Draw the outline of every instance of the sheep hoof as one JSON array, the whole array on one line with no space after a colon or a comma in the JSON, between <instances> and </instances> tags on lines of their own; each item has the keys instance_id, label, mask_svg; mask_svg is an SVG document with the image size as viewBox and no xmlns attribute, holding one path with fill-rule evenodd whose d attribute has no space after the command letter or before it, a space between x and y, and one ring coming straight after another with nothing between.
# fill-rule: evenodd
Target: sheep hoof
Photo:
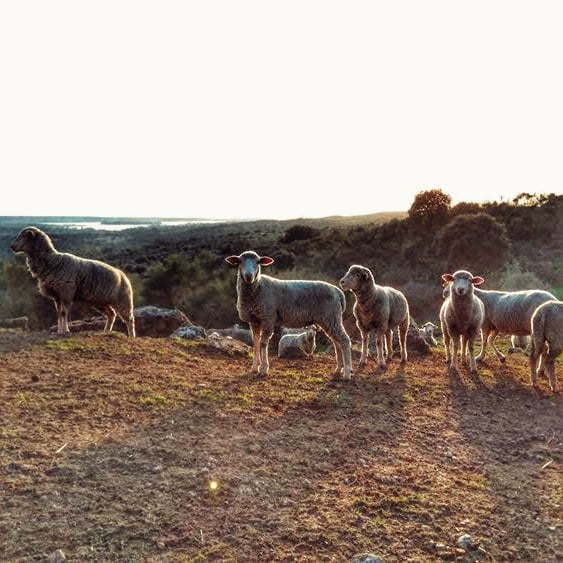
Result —
<instances>
[{"instance_id":1,"label":"sheep hoof","mask_svg":"<svg viewBox=\"0 0 563 563\"><path fill-rule=\"evenodd\" d=\"M506 359L506 357L504 356L499 356L499 360L501 363L505 363Z\"/></svg>"}]
</instances>

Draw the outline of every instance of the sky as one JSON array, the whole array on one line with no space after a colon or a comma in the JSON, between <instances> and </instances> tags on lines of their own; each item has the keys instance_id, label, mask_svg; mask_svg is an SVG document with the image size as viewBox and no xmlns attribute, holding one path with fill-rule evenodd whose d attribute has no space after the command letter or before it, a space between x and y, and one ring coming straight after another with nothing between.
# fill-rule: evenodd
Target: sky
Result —
<instances>
[{"instance_id":1,"label":"sky","mask_svg":"<svg viewBox=\"0 0 563 563\"><path fill-rule=\"evenodd\" d=\"M447 0L339 1L152 1L12 1L0 5L0 215L74 215L244 218L343 215L407 209L419 190L441 187L457 202L511 198L521 192L563 192L563 84L561 68L563 3L559 1Z\"/></svg>"}]
</instances>

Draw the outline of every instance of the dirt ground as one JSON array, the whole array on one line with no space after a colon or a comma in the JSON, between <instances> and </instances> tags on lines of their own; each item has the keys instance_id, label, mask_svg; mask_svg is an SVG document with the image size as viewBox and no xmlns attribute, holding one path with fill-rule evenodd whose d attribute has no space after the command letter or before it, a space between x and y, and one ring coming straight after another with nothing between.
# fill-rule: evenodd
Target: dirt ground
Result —
<instances>
[{"instance_id":1,"label":"dirt ground","mask_svg":"<svg viewBox=\"0 0 563 563\"><path fill-rule=\"evenodd\" d=\"M5 331L0 334L0 561L37 561L59 548L73 561L348 561L355 552L371 551L387 561L491 560L552 561L563 560L562 491L563 398L550 394L545 380L539 392L528 386L527 360L522 354L510 356L504 366L491 356L476 378L465 370L449 375L440 350L401 369L396 360L385 374L359 373L352 384L330 379L333 359L325 354L310 360L272 360L271 377L261 380L249 374L249 358L219 356L203 344L87 333L67 339L51 339L46 335L26 336ZM481 550L469 554L455 544L461 534L470 534Z\"/></svg>"}]
</instances>

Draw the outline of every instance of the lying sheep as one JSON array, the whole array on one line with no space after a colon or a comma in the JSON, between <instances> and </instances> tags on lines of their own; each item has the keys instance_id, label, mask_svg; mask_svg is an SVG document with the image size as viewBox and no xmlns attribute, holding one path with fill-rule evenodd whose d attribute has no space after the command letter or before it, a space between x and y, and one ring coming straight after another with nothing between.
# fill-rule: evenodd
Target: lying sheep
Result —
<instances>
[{"instance_id":1,"label":"lying sheep","mask_svg":"<svg viewBox=\"0 0 563 563\"><path fill-rule=\"evenodd\" d=\"M316 348L316 328L311 326L312 327L306 327L303 332L285 334L280 338L278 346L278 358L311 358Z\"/></svg>"},{"instance_id":2,"label":"lying sheep","mask_svg":"<svg viewBox=\"0 0 563 563\"><path fill-rule=\"evenodd\" d=\"M420 335L426 343L430 346L437 346L438 344L434 336L434 330L438 328L433 322L428 322L418 328L418 330Z\"/></svg>"},{"instance_id":3,"label":"lying sheep","mask_svg":"<svg viewBox=\"0 0 563 563\"><path fill-rule=\"evenodd\" d=\"M335 374L342 374L348 380L351 376L351 343L342 323L342 317L346 304L345 297L341 290L332 285L321 281L287 280L276 279L261 273L261 267L270 266L275 260L266 256L261 257L253 251L247 251L237 256L228 256L225 261L237 268L237 307L241 320L250 324L254 343L254 356L252 368L262 375L267 375L269 370L268 345L276 326L282 325L296 328L316 324L324 331L331 340L335 348L337 365Z\"/></svg>"},{"instance_id":4,"label":"lying sheep","mask_svg":"<svg viewBox=\"0 0 563 563\"><path fill-rule=\"evenodd\" d=\"M530 367L531 381L534 386L538 387L538 376L544 369L547 373L552 392L558 392L558 385L555 373L555 360L563 350L563 301L551 300L539 306L533 314L531 321L531 347L529 359ZM538 358L541 364L538 370Z\"/></svg>"},{"instance_id":5,"label":"lying sheep","mask_svg":"<svg viewBox=\"0 0 563 563\"><path fill-rule=\"evenodd\" d=\"M71 254L58 252L47 234L33 226L22 230L10 247L15 253L22 252L27 255L27 265L32 276L37 279L40 293L54 301L58 319L58 334L70 333L68 323L71 306L76 301L89 304L106 316L105 331L111 332L117 313L127 326L129 336L135 337L135 324L133 310L133 291L129 280L123 272L102 262L81 258Z\"/></svg>"},{"instance_id":6,"label":"lying sheep","mask_svg":"<svg viewBox=\"0 0 563 563\"><path fill-rule=\"evenodd\" d=\"M215 332L219 335L232 338L239 341L243 342L249 346L253 346L253 341L251 331L248 329L246 329L237 324L232 327L227 328L223 329L209 329L213 332Z\"/></svg>"},{"instance_id":7,"label":"lying sheep","mask_svg":"<svg viewBox=\"0 0 563 563\"><path fill-rule=\"evenodd\" d=\"M511 346L508 350L508 353L511 354L516 352L519 350L526 352L530 344L531 340L530 336L518 335L511 335Z\"/></svg>"},{"instance_id":8,"label":"lying sheep","mask_svg":"<svg viewBox=\"0 0 563 563\"><path fill-rule=\"evenodd\" d=\"M393 353L392 338L393 330L398 328L401 359L401 363L406 363L408 357L407 353L406 340L409 323L409 308L405 296L399 291L390 287L379 286L375 283L373 274L368 268L358 265L353 265L339 282L344 291L351 290L356 299L353 311L362 340L362 349L359 367L367 365L370 332L374 331L376 336L376 346L378 366L382 369L386 368L385 345L387 349L387 358L391 360Z\"/></svg>"},{"instance_id":9,"label":"lying sheep","mask_svg":"<svg viewBox=\"0 0 563 563\"><path fill-rule=\"evenodd\" d=\"M477 371L475 358L473 354L474 342L481 329L485 314L483 302L474 294L474 286L484 283L484 279L478 276L474 276L468 271L461 270L451 274L443 274L442 279L450 284L450 291L442 305L440 312L441 327L444 339L446 359L451 369L456 369L458 352L461 343L462 358L468 357L470 370L473 374Z\"/></svg>"},{"instance_id":10,"label":"lying sheep","mask_svg":"<svg viewBox=\"0 0 563 563\"><path fill-rule=\"evenodd\" d=\"M474 294L482 300L485 310L485 316L482 329L482 347L476 361L482 361L485 357L488 342L501 362L505 362L505 356L499 351L494 342L498 334L521 336L529 335L531 330L531 318L538 306L555 298L551 293L541 290L530 290L509 292L501 291L483 290L476 288Z\"/></svg>"},{"instance_id":11,"label":"lying sheep","mask_svg":"<svg viewBox=\"0 0 563 563\"><path fill-rule=\"evenodd\" d=\"M11 318L4 319L0 319L0 328L8 328L21 329L25 331L29 331L29 320L27 316Z\"/></svg>"}]
</instances>

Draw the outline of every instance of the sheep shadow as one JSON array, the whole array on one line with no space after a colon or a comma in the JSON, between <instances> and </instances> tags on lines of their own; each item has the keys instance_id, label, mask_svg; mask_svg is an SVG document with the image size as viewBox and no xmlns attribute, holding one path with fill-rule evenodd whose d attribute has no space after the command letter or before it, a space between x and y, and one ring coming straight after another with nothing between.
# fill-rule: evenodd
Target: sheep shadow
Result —
<instances>
[{"instance_id":1,"label":"sheep shadow","mask_svg":"<svg viewBox=\"0 0 563 563\"><path fill-rule=\"evenodd\" d=\"M503 531L496 536L493 557L505 558L518 543L518 557L527 560L556 560L558 547L550 526L554 526L555 500L545 494L545 487L551 488L557 482L556 469L543 466L547 463L560 460L561 452L557 445L563 435L562 401L546 395L523 382L507 363L498 366L492 377L467 372L469 376L452 371L447 372L452 397L451 418L464 440L474 452L474 458L482 466L489 493L494 499L496 528ZM541 553L537 551L538 542L547 547L547 552Z\"/></svg>"},{"instance_id":2,"label":"sheep shadow","mask_svg":"<svg viewBox=\"0 0 563 563\"><path fill-rule=\"evenodd\" d=\"M302 499L313 492L315 483L322 483L345 470L355 459L370 458L375 444L394 449L406 425L403 394L406 384L404 368L393 366L381 378L361 377L354 386L345 381L315 381L313 391L308 387L288 407L283 400L298 376L281 374L273 365L272 375L262 379L249 372L209 386L207 393L188 405L176 406L123 433L78 450L65 449L50 466L37 472L26 492L10 500L10 515L20 524L7 526L0 554L3 559L41 557L62 547L77 559L118 560L144 559L171 550L207 558L209 548L248 560L271 557L272 538L263 543L263 537L283 539L288 529L294 525L291 510ZM279 396L280 408L255 415L243 405L241 411L232 410L224 399L259 392L267 385ZM308 368L315 379L327 362L318 361ZM49 528L49 535L38 532Z\"/></svg>"}]
</instances>

